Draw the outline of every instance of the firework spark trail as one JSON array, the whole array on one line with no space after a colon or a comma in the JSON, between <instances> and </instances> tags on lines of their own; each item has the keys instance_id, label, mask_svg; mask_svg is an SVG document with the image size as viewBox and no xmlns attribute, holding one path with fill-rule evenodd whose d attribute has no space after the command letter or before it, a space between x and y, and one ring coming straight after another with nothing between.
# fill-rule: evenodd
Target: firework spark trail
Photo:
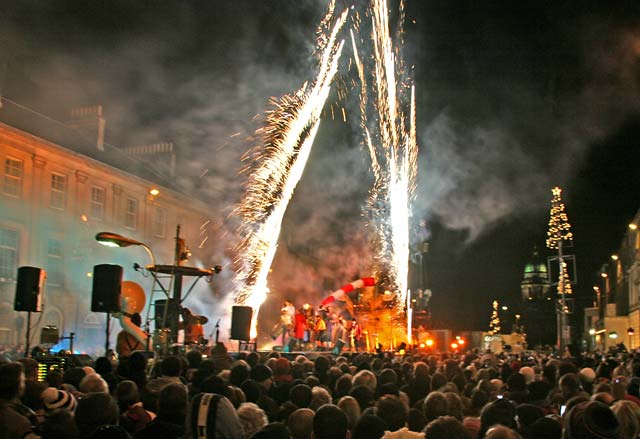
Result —
<instances>
[{"instance_id":1,"label":"firework spark trail","mask_svg":"<svg viewBox=\"0 0 640 439\"><path fill-rule=\"evenodd\" d=\"M266 298L268 274L275 255L283 217L296 186L302 176L320 121L320 115L330 91L331 84L336 73L344 42L337 39L339 32L347 18L347 9L336 20L328 36L335 3L331 2L328 12L321 24L318 40L318 50L320 54L319 73L312 88L308 90L305 83L297 93L284 96L274 103L276 107L268 113L266 124L258 133L264 138L264 144L251 152L248 157L255 163L245 187L245 197L243 203L236 208L236 213L243 217L239 231L244 237L238 248L238 262L242 267L235 277L239 289L235 299L236 304L251 306L255 310L250 331L253 339L257 334L257 320L259 308Z\"/></svg>"},{"instance_id":2,"label":"firework spark trail","mask_svg":"<svg viewBox=\"0 0 640 439\"><path fill-rule=\"evenodd\" d=\"M355 63L361 84L361 125L364 135L364 141L370 153L375 181L370 193L368 205L378 237L379 252L377 257L382 277L386 277L387 287L398 292L398 308L404 308L407 297L408 279L410 203L414 192L417 162L417 146L415 126L415 91L404 67L400 51L403 30L401 25L396 37L399 43L394 52L394 44L390 34L386 0L372 0L368 13L371 18L372 59L371 80L365 73L365 67L359 56L355 36L351 35ZM404 4L400 5L400 21L404 20ZM398 76L405 80L398 81Z\"/></svg>"}]
</instances>

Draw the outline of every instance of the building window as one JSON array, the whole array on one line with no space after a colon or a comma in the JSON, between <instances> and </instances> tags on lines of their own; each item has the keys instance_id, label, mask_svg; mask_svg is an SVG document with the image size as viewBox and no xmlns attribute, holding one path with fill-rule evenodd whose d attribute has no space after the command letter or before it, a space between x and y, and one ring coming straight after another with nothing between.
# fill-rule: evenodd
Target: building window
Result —
<instances>
[{"instance_id":1,"label":"building window","mask_svg":"<svg viewBox=\"0 0 640 439\"><path fill-rule=\"evenodd\" d=\"M23 176L23 162L24 161L10 158L5 158L5 167L3 189L4 194L17 198L21 197Z\"/></svg>"},{"instance_id":2,"label":"building window","mask_svg":"<svg viewBox=\"0 0 640 439\"><path fill-rule=\"evenodd\" d=\"M138 209L138 200L131 198L127 198L126 201L125 220L124 224L126 228L137 229Z\"/></svg>"},{"instance_id":3,"label":"building window","mask_svg":"<svg viewBox=\"0 0 640 439\"><path fill-rule=\"evenodd\" d=\"M0 228L0 281L14 280L16 278L17 270L18 253L19 243L19 232L15 230L3 228Z\"/></svg>"},{"instance_id":4,"label":"building window","mask_svg":"<svg viewBox=\"0 0 640 439\"><path fill-rule=\"evenodd\" d=\"M159 207L155 207L153 222L153 235L157 237L164 238L165 236L165 231L167 218L166 209Z\"/></svg>"},{"instance_id":5,"label":"building window","mask_svg":"<svg viewBox=\"0 0 640 439\"><path fill-rule=\"evenodd\" d=\"M66 205L67 179L65 175L53 173L51 177L51 194L50 207L57 209L64 210Z\"/></svg>"},{"instance_id":6,"label":"building window","mask_svg":"<svg viewBox=\"0 0 640 439\"><path fill-rule=\"evenodd\" d=\"M104 216L106 193L104 188L97 186L93 186L91 190L90 211L90 215L92 219L103 220Z\"/></svg>"},{"instance_id":7,"label":"building window","mask_svg":"<svg viewBox=\"0 0 640 439\"><path fill-rule=\"evenodd\" d=\"M63 286L64 282L64 267L63 248L62 241L55 239L48 239L47 244L47 263L46 267L47 273L47 283L52 286Z\"/></svg>"}]
</instances>

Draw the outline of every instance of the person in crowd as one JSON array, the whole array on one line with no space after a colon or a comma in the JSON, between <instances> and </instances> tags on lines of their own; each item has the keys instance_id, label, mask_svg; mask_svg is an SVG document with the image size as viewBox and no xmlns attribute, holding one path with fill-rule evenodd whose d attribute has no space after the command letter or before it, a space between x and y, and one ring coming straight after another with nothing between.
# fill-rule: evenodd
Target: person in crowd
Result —
<instances>
[{"instance_id":1,"label":"person in crowd","mask_svg":"<svg viewBox=\"0 0 640 439\"><path fill-rule=\"evenodd\" d=\"M325 404L316 411L313 421L313 439L349 439L348 420L343 411L333 404Z\"/></svg>"},{"instance_id":2,"label":"person in crowd","mask_svg":"<svg viewBox=\"0 0 640 439\"><path fill-rule=\"evenodd\" d=\"M25 389L25 377L22 364L17 362L14 362L0 365L0 425L3 426L0 430L0 437L8 439L21 439L29 436L33 434L34 427L37 422L34 412L30 409L22 404L20 400L24 393Z\"/></svg>"}]
</instances>

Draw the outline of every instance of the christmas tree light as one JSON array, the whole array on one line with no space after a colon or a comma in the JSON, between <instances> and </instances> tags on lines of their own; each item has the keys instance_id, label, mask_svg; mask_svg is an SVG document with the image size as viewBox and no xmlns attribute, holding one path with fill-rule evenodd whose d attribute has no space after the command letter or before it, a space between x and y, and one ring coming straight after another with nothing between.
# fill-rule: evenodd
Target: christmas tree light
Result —
<instances>
[{"instance_id":1,"label":"christmas tree light","mask_svg":"<svg viewBox=\"0 0 640 439\"><path fill-rule=\"evenodd\" d=\"M493 335L494 334L499 334L501 330L500 323L500 319L498 313L499 304L497 300L494 300L492 304L493 309L489 325L490 328L488 333Z\"/></svg>"},{"instance_id":2,"label":"christmas tree light","mask_svg":"<svg viewBox=\"0 0 640 439\"><path fill-rule=\"evenodd\" d=\"M551 202L552 206L550 212L549 226L546 243L547 247L551 249L558 249L559 243L562 241L571 241L573 236L568 218L565 212L565 207L562 201L561 194L562 190L558 187L554 187L552 190L553 198Z\"/></svg>"}]
</instances>

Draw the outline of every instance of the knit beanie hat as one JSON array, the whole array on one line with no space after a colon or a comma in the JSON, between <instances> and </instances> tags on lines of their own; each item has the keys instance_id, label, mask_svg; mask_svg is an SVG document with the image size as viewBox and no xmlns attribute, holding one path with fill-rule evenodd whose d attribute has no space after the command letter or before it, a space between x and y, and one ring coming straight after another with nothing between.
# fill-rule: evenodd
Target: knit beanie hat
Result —
<instances>
[{"instance_id":1,"label":"knit beanie hat","mask_svg":"<svg viewBox=\"0 0 640 439\"><path fill-rule=\"evenodd\" d=\"M46 410L48 411L52 411L56 409L66 409L74 413L77 403L75 397L71 393L51 387L49 387L42 392L41 396Z\"/></svg>"}]
</instances>

